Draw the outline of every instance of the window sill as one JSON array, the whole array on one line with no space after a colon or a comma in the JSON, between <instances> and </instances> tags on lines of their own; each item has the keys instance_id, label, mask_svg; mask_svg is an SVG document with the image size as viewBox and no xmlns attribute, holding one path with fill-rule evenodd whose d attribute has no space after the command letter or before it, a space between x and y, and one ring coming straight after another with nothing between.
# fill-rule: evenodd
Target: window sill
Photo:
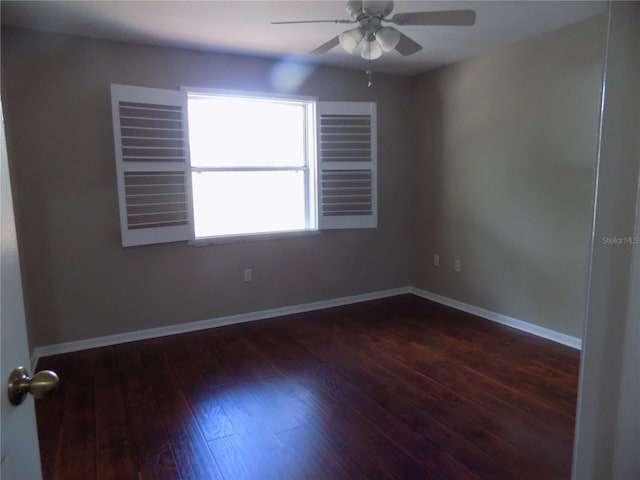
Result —
<instances>
[{"instance_id":1,"label":"window sill","mask_svg":"<svg viewBox=\"0 0 640 480\"><path fill-rule=\"evenodd\" d=\"M250 234L232 235L216 237L212 237L190 240L188 245L198 247L212 245L230 244L244 242L284 239L313 236L320 234L320 229L314 229L312 230L301 230Z\"/></svg>"}]
</instances>

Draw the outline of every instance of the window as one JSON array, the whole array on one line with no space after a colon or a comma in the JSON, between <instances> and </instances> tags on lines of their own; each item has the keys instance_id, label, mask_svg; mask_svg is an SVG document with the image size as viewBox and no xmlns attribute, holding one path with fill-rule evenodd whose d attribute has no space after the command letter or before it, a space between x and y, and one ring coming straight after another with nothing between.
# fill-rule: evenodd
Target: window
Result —
<instances>
[{"instance_id":1,"label":"window","mask_svg":"<svg viewBox=\"0 0 640 480\"><path fill-rule=\"evenodd\" d=\"M214 237L316 229L315 182L314 102L309 100L288 100L230 95L226 93L212 93L187 91L188 129L191 172L191 186L193 205L193 225L195 239Z\"/></svg>"},{"instance_id":2,"label":"window","mask_svg":"<svg viewBox=\"0 0 640 480\"><path fill-rule=\"evenodd\" d=\"M373 228L377 226L376 116L375 104L363 102L318 102L306 99L264 97L188 89L177 91L118 85L112 85L111 90L122 243L127 246L222 237L318 229Z\"/></svg>"}]
</instances>

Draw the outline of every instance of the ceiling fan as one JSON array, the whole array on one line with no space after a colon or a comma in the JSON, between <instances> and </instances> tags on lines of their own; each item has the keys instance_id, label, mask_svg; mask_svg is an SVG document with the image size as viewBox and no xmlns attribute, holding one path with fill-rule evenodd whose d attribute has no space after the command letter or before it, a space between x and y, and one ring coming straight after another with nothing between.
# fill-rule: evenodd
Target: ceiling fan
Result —
<instances>
[{"instance_id":1,"label":"ceiling fan","mask_svg":"<svg viewBox=\"0 0 640 480\"><path fill-rule=\"evenodd\" d=\"M355 28L348 30L333 38L311 52L313 54L324 54L339 44L347 53L354 53L360 44L362 44L361 56L367 60L374 60L381 57L384 52L389 52L394 49L404 56L412 55L422 49L421 45L391 26L385 26L384 22L402 26L470 26L475 24L476 14L474 10L452 10L423 12L401 13L388 17L394 8L394 1L352 0L347 3L346 10L351 19L286 21L270 22L274 24L327 23L350 24L359 24Z\"/></svg>"}]
</instances>

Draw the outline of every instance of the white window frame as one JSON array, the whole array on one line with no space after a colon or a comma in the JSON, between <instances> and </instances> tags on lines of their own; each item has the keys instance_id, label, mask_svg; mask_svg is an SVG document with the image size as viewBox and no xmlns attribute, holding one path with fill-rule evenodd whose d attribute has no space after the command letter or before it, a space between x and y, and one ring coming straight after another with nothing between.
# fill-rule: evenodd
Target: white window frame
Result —
<instances>
[{"instance_id":1,"label":"white window frame","mask_svg":"<svg viewBox=\"0 0 640 480\"><path fill-rule=\"evenodd\" d=\"M317 119L316 110L317 98L305 96L266 94L262 92L216 89L183 86L180 90L183 96L183 120L185 135L185 142L188 160L185 169L187 180L190 209L190 236L189 243L195 246L255 239L284 237L294 234L313 234L319 230L319 225L317 201L318 183L318 167L316 155L316 123ZM304 142L305 146L305 165L301 167L195 167L191 165L191 158L189 145L188 94L196 94L259 100L289 102L303 104L305 108ZM193 172L222 171L284 171L303 171L305 176L305 228L293 230L279 230L267 232L244 233L199 237L195 235L194 204L192 177Z\"/></svg>"},{"instance_id":2,"label":"white window frame","mask_svg":"<svg viewBox=\"0 0 640 480\"><path fill-rule=\"evenodd\" d=\"M122 247L192 240L193 234L193 205L191 195L191 170L187 128L185 124L186 92L213 92L221 90L184 87L178 91L135 86L111 84L112 115ZM234 92L240 96L287 100L297 98L313 103L316 117L315 130L309 124L307 148L315 147L310 158L316 164L307 166L315 178L309 183L307 212L315 212L317 230L298 230L291 232L261 233L246 235L215 237L208 241L198 240L197 244L226 243L247 239L255 240L287 236L313 235L323 230L376 228L378 207L377 186L377 111L375 102L334 102L318 101L314 98L230 90L222 90L226 94ZM176 128L166 128L161 118L158 125L149 127L150 134L134 140L126 130L131 121L123 111L131 102L147 104L149 108L164 111L182 111L178 121L182 142L180 147L164 145L163 130L176 131ZM137 191L131 191L131 178L148 178L142 182L150 188L162 187L160 195L172 195L184 192L184 219L180 225L168 226L168 221L163 220L167 203L146 203L142 207L134 197L140 196ZM178 184L174 178L167 182L154 182L152 175L165 176L169 172L171 177L181 176ZM131 151L136 148L155 152L140 161ZM131 219L158 214L146 224L133 224ZM132 145L132 141L145 143L140 146ZM175 154L176 148L185 150ZM159 186L153 183L168 183Z\"/></svg>"}]
</instances>

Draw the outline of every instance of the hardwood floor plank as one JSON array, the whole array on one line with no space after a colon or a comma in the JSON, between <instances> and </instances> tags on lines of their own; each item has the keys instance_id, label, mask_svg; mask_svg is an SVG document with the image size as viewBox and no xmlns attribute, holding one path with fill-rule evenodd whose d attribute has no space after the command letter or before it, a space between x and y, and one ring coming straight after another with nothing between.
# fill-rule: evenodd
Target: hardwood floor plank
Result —
<instances>
[{"instance_id":1,"label":"hardwood floor plank","mask_svg":"<svg viewBox=\"0 0 640 480\"><path fill-rule=\"evenodd\" d=\"M299 351L291 346L278 342L277 336L270 336L268 330L259 328L254 331L249 330L245 332L253 344L257 346L267 359L279 368L287 377L296 379L295 384L292 380L288 385L296 391L296 395L309 402L309 409L305 411L305 405L291 413L301 415L296 418L302 423L306 433L317 441L316 449L330 456L339 452L336 456L338 467L345 474L340 478L365 478L371 473L370 465L361 465L366 462L361 459L353 458L348 449L344 451L334 443L334 435L327 431L322 420L318 420L318 414L324 419L313 380L315 376L312 372L320 365L317 361L301 355ZM306 393L310 394L305 397Z\"/></svg>"},{"instance_id":2,"label":"hardwood floor plank","mask_svg":"<svg viewBox=\"0 0 640 480\"><path fill-rule=\"evenodd\" d=\"M334 367L345 379L358 387L360 391L382 406L415 430L421 432L441 446L447 445L449 449L455 444L456 458L461 461L472 471L481 471L483 475L498 477L507 475L507 471L491 459L494 451L485 451L497 440L486 435L485 431L468 425L463 429L459 425L451 426L447 413L439 403L442 399L435 399L431 396L424 394L416 388L377 365L365 356L355 355L347 337L325 315L323 318L330 321L325 325L331 329L332 334L323 340L314 327L312 318L307 322L301 322L291 327L296 339L304 343L308 349L324 361L335 362ZM457 407L456 418L460 421L463 411ZM509 451L509 446L501 445L503 449ZM513 449L509 453L516 454ZM419 381L420 386L425 383Z\"/></svg>"},{"instance_id":3,"label":"hardwood floor plank","mask_svg":"<svg viewBox=\"0 0 640 480\"><path fill-rule=\"evenodd\" d=\"M216 399L222 404L222 408L231 418L230 422L235 428L238 433L252 427L252 423L259 425L273 434L283 431L299 427L300 425L284 406L274 403L274 398L269 398L264 389L264 381L282 375L265 358L261 353L242 336L231 337L225 336L225 332L234 332L238 329L234 327L229 329L222 328L215 331L208 332L202 339L208 348L200 350L201 358L198 367L205 376L208 372L206 367L213 362L211 357L215 357L218 363L232 365L234 381L229 384L215 387Z\"/></svg>"},{"instance_id":4,"label":"hardwood floor plank","mask_svg":"<svg viewBox=\"0 0 640 480\"><path fill-rule=\"evenodd\" d=\"M212 387L233 383L238 380L235 375L235 367L229 364L228 360L224 358L220 358L214 351L209 339L212 334L210 330L204 330L198 335L195 334L180 336L180 340L184 347L190 360L192 361L194 366L204 377L207 386Z\"/></svg>"},{"instance_id":5,"label":"hardwood floor plank","mask_svg":"<svg viewBox=\"0 0 640 480\"><path fill-rule=\"evenodd\" d=\"M180 476L183 480L216 479L223 478L193 415L191 409L164 353L163 347L172 341L169 337L154 339L138 343L144 367L154 392L159 409L174 455L175 460Z\"/></svg>"},{"instance_id":6,"label":"hardwood floor plank","mask_svg":"<svg viewBox=\"0 0 640 480\"><path fill-rule=\"evenodd\" d=\"M480 332L489 333L494 347L501 345L512 346L526 349L530 359L540 360L544 365L551 366L577 377L579 370L579 351L533 335L433 302L410 295L402 295L396 297L363 303L350 305L356 314L364 309L371 315L389 319L397 318L403 321L410 319L423 321L428 318L430 323L445 325L457 325L461 327L461 332L472 338Z\"/></svg>"},{"instance_id":7,"label":"hardwood floor plank","mask_svg":"<svg viewBox=\"0 0 640 480\"><path fill-rule=\"evenodd\" d=\"M403 325L406 334L412 338L414 342L424 345L444 347L451 358L475 370L488 374L497 380L510 387L535 398L540 402L560 408L562 412L568 415L574 415L575 404L571 404L571 400L559 392L552 390L553 385L544 385L542 379L533 375L527 375L524 365L515 365L498 352L488 350L481 348L482 355L478 355L478 350L468 342L442 333L436 340L430 335L436 331L436 327L415 322L410 320Z\"/></svg>"},{"instance_id":8,"label":"hardwood floor plank","mask_svg":"<svg viewBox=\"0 0 640 480\"><path fill-rule=\"evenodd\" d=\"M574 417L559 412L555 409L494 379L489 375L470 368L464 364L452 360L439 348L416 343L388 329L378 325L380 332L376 334L376 338L384 338L384 341L374 343L375 348L410 366L416 370L447 387L459 392L466 389L468 397L477 402L483 402L488 408L492 408L496 401L500 402L507 411L507 416L516 415L521 412L527 415L531 421L549 428L558 436L572 437ZM370 330L374 321L370 316L365 325L360 318L350 317L349 322L359 325L363 329Z\"/></svg>"},{"instance_id":9,"label":"hardwood floor plank","mask_svg":"<svg viewBox=\"0 0 640 480\"><path fill-rule=\"evenodd\" d=\"M215 352L226 359L229 365L237 372L236 376L242 376L249 378L263 379L279 374L278 370L268 362L266 362L263 354L247 341L236 326L232 326L228 328L223 327L219 329L210 330L207 339L214 347Z\"/></svg>"},{"instance_id":10,"label":"hardwood floor plank","mask_svg":"<svg viewBox=\"0 0 640 480\"><path fill-rule=\"evenodd\" d=\"M384 304L381 309L374 309L374 315L382 315L382 318L392 318L397 309L407 306L414 311L405 317L415 320L422 321L428 317L429 324L443 328L442 333L448 332L460 339L464 338L479 346L484 339L488 339L492 350L499 350L511 353L515 356L525 351L529 360L526 364L535 363L575 381L579 373L580 352L548 340L478 317L457 310L443 305L409 296L400 296L394 298L394 303ZM352 307L357 310L362 304L357 304Z\"/></svg>"},{"instance_id":11,"label":"hardwood floor plank","mask_svg":"<svg viewBox=\"0 0 640 480\"><path fill-rule=\"evenodd\" d=\"M472 357L476 364L484 368L494 367L503 373L505 365L510 365L510 375L502 378L514 388L524 391L537 397L542 401L559 406L566 406L565 412L570 415L575 415L575 397L569 392L572 387L577 387L577 383L567 384L567 377L551 369L542 370L538 364L529 360L528 350L512 348L497 344L491 344L486 335L479 332L469 335L467 331L464 336L458 333L461 329L450 322L430 322L428 327L422 329L422 339L431 332L436 331L442 335L441 339L447 343L452 348L464 354L466 358ZM513 366L512 358L522 358L526 353L527 361ZM479 349L485 354L481 357L476 356ZM416 322L419 328L424 327L424 322Z\"/></svg>"},{"instance_id":12,"label":"hardwood floor plank","mask_svg":"<svg viewBox=\"0 0 640 480\"><path fill-rule=\"evenodd\" d=\"M359 427L365 431L372 431L367 448L376 452L376 442L380 439L384 440L387 452L394 452L394 459L408 454L400 453L384 432L376 429L375 425L385 424L385 430L395 431L399 430L408 436L406 442L415 456L419 457L426 472L430 472L429 478L439 478L444 473L444 478L471 478L472 474L430 442L403 428L394 417L345 383L333 369L319 361L313 360L310 354L281 333L270 330L266 332L250 331L252 341L256 342L261 346L261 350L274 355L272 359L280 366L286 369L290 377L298 380L316 395L317 403L316 410L322 415L318 418L312 417L304 426L322 433L330 430L332 439L352 438L359 434L348 430L348 426L356 419L367 425ZM358 470L361 462L370 463L371 452L352 452L351 456L345 458L344 452L352 451L354 446L338 442L335 446L342 455L340 460L349 462L343 465L348 472L355 468L354 478L367 473ZM376 459L381 462L394 461L384 457ZM393 466L387 464L386 469L396 470ZM288 364L287 358L293 363Z\"/></svg>"},{"instance_id":13,"label":"hardwood floor plank","mask_svg":"<svg viewBox=\"0 0 640 480\"><path fill-rule=\"evenodd\" d=\"M264 479L301 479L305 478L322 479L334 473L329 469L323 469L314 448L305 450L305 439L299 428L280 433L277 437L267 437L260 435L246 435L238 434L210 441L210 447L220 466L222 472L226 480ZM298 441L292 445L292 438ZM301 434L297 435L289 432L296 432ZM295 435L293 438L288 435Z\"/></svg>"},{"instance_id":14,"label":"hardwood floor plank","mask_svg":"<svg viewBox=\"0 0 640 480\"><path fill-rule=\"evenodd\" d=\"M566 467L570 466L572 435L544 423L538 418L510 405L499 397L492 394L493 390L488 384L485 389L484 377L480 379L459 365L440 366L437 358L429 357L428 352L412 342L405 341L387 342L388 335L376 336L370 334L371 326L364 327L353 321L350 315L339 315L338 320L341 327L357 337L349 344L380 365L388 365L394 374L411 383L423 383L418 375L426 376L430 390L437 391L439 395L452 396L452 402L465 404L465 410L472 413L486 430L494 432L517 447L531 449L534 454L546 460L558 462ZM483 389L476 387L480 380ZM329 321L337 316L331 314ZM325 317L323 324L328 323ZM540 442L540 437L546 441Z\"/></svg>"},{"instance_id":15,"label":"hardwood floor plank","mask_svg":"<svg viewBox=\"0 0 640 480\"><path fill-rule=\"evenodd\" d=\"M326 452L326 444L323 449L321 445L323 440L303 426L299 428L281 432L277 436L284 449L287 453L290 475L284 478L301 479L343 479L347 478L345 473L339 466L333 456Z\"/></svg>"},{"instance_id":16,"label":"hardwood floor plank","mask_svg":"<svg viewBox=\"0 0 640 480\"><path fill-rule=\"evenodd\" d=\"M456 322L470 331L486 333L491 344L502 349L512 349L516 351L526 350L530 361L538 362L561 373L566 373L572 378L576 378L579 373L579 367L580 351L576 350L513 328L509 328L491 321L457 311L452 308L440 305L432 305L432 309L441 311L431 317L439 321Z\"/></svg>"},{"instance_id":17,"label":"hardwood floor plank","mask_svg":"<svg viewBox=\"0 0 640 480\"><path fill-rule=\"evenodd\" d=\"M473 438L473 443L492 458L515 471L520 478L542 478L546 476L549 469L562 468L570 469L570 457L566 451L568 443L556 442L555 449L545 447L542 462L532 449L535 440L527 426L519 426L513 417L500 417L495 411L482 408L474 402L443 386L400 362L369 348L360 340L344 333L339 336L343 344L352 347L348 350L361 352L362 358L355 367L353 362L341 361L341 365L348 365L356 375L369 375L381 384L376 391L386 388L416 405L428 410L433 417L468 439ZM342 316L328 314L323 319L323 327L329 323L335 328L342 329L346 322ZM365 382L358 377L357 383L361 385ZM549 443L553 443L554 436L549 436ZM313 321L304 323L309 326Z\"/></svg>"},{"instance_id":18,"label":"hardwood floor plank","mask_svg":"<svg viewBox=\"0 0 640 480\"><path fill-rule=\"evenodd\" d=\"M293 378L312 394L308 398L311 408L300 420L305 430L316 439L321 447L329 454L339 452L337 459L341 468L346 472L347 478L367 478L371 475L378 477L381 469L376 465L372 468L372 460L362 457L361 453L353 450L353 446L358 443L352 436L343 432L334 433L332 426L340 420L332 418L331 411L327 413L326 409L335 403L331 399L335 392L339 392L339 387L322 373L322 365L317 361L309 357L295 345L291 343L277 331L258 329L254 331L249 331L250 339L264 353L266 357L280 368L289 378ZM347 414L351 409L346 401L344 405ZM351 446L347 444L346 439L350 439Z\"/></svg>"},{"instance_id":19,"label":"hardwood floor plank","mask_svg":"<svg viewBox=\"0 0 640 480\"><path fill-rule=\"evenodd\" d=\"M135 454L127 420L127 416L123 390L117 363L113 361L116 349L112 347L107 347L96 350L94 386L95 396L96 448L96 461L97 467L96 478L100 480L114 479L112 480L136 479L138 475Z\"/></svg>"},{"instance_id":20,"label":"hardwood floor plank","mask_svg":"<svg viewBox=\"0 0 640 480\"><path fill-rule=\"evenodd\" d=\"M298 407L293 400L275 394L281 384L287 380L251 345L241 336L234 334L225 337L224 333L236 332L237 328L209 332L197 341L188 340L189 348L198 348L199 366L205 376L211 366L226 363L234 366L234 381L215 386L211 390L236 433L208 442L225 478L306 478L298 476L287 477L287 472L296 470L296 464L291 462L297 457L296 450L284 450L277 434L301 428L293 409ZM264 452L270 452L265 458Z\"/></svg>"},{"instance_id":21,"label":"hardwood floor plank","mask_svg":"<svg viewBox=\"0 0 640 480\"><path fill-rule=\"evenodd\" d=\"M263 478L267 479L276 478L283 473L282 460L279 443L275 441L265 441L265 438L259 435L253 436L243 436L237 434L213 440L209 444L212 452L219 464L225 480L240 480L252 478Z\"/></svg>"},{"instance_id":22,"label":"hardwood floor plank","mask_svg":"<svg viewBox=\"0 0 640 480\"><path fill-rule=\"evenodd\" d=\"M297 356L295 351L287 351L285 346L278 346L277 352L269 350L274 344L267 340L268 349L258 349L264 355L262 361L278 367L278 374L260 381L260 388L266 395L266 399L277 406L268 415L281 415L285 412L303 426L290 430L281 431L275 435L282 441L291 438L290 432L296 431L297 438L301 436L308 442L312 442L313 448L307 451L312 460L321 464L323 474L316 477L307 477L302 474L312 466L300 465L298 453L299 445L295 445L286 455L292 461L296 461L296 469L301 471L301 476L294 476L290 478L363 478L359 465L348 458L349 469L355 476L349 475L335 457L343 457L344 453L337 450L333 444L331 434L321 427L323 422L317 421L318 415L322 415L317 404L318 399L314 389L305 386L298 376L307 376L310 370L318 366L318 362L312 359ZM233 332L225 331L225 335L235 335L250 337L250 329L246 331L243 325L228 328ZM279 362L270 363L273 353ZM292 378L284 374L293 372ZM283 430L272 426L275 431Z\"/></svg>"},{"instance_id":23,"label":"hardwood floor plank","mask_svg":"<svg viewBox=\"0 0 640 480\"><path fill-rule=\"evenodd\" d=\"M204 368L204 374L197 366L210 357L211 346L202 344L197 336L193 334L175 336L169 341L165 342L163 347L165 354L193 412L204 438L208 441L232 435L237 433L217 398L212 386L218 383L208 381L218 374L220 366L216 362L213 373L209 368ZM230 376L223 384L231 382L233 377Z\"/></svg>"},{"instance_id":24,"label":"hardwood floor plank","mask_svg":"<svg viewBox=\"0 0 640 480\"><path fill-rule=\"evenodd\" d=\"M416 351L414 367L426 373L436 369L439 365L443 365L443 371L470 375L478 381L490 383L481 391L492 392L499 392L501 398L513 398L512 404L545 421L552 427L558 425L564 431L572 431L575 414L575 400L578 390L572 385L565 385L560 388L569 388L572 393L568 394L573 400L573 407L566 411L559 408L552 399L550 403L542 399L528 388L519 389L516 382L522 382L514 375L513 380L508 373L512 371L510 364L493 365L476 357L484 356L486 348L480 348L475 356L451 346L446 339L442 341L438 330L428 330L428 325L413 325L410 330L416 334L407 333L404 322L399 323L389 322L373 313L368 319L368 323L377 321L384 325L382 329L396 335L385 337L398 344L391 349L401 348L404 353L408 349ZM519 377L528 379L526 372ZM552 394L549 392L543 392L544 397ZM354 317L354 321L362 323L362 321ZM443 378L451 375L446 372Z\"/></svg>"},{"instance_id":25,"label":"hardwood floor plank","mask_svg":"<svg viewBox=\"0 0 640 480\"><path fill-rule=\"evenodd\" d=\"M127 421L132 437L139 479L151 480L156 479L165 480L180 479L175 458L164 425L159 419L161 418L159 409L141 357L136 342L115 346L113 362L118 366L122 383L125 403L127 407Z\"/></svg>"},{"instance_id":26,"label":"hardwood floor plank","mask_svg":"<svg viewBox=\"0 0 640 480\"><path fill-rule=\"evenodd\" d=\"M44 480L50 480L56 470L57 452L62 430L65 400L68 381L69 355L57 355L49 357L41 358L38 362L36 370L53 370L60 376L61 380L57 389L42 401L36 399L35 404L43 476Z\"/></svg>"},{"instance_id":27,"label":"hardwood floor plank","mask_svg":"<svg viewBox=\"0 0 640 480\"><path fill-rule=\"evenodd\" d=\"M94 393L94 367L95 349L69 354L69 364L74 366L62 372L61 382L66 382L66 389L63 419L57 451L57 456L53 479L96 478L96 443Z\"/></svg>"},{"instance_id":28,"label":"hardwood floor plank","mask_svg":"<svg viewBox=\"0 0 640 480\"><path fill-rule=\"evenodd\" d=\"M280 403L270 395L266 395L265 386L256 380L256 383L246 382L223 386L215 388L215 394L223 409L229 417L231 423L236 431L244 436L253 435L273 435L283 431L298 428L300 424L294 415L285 409L286 404Z\"/></svg>"}]
</instances>

